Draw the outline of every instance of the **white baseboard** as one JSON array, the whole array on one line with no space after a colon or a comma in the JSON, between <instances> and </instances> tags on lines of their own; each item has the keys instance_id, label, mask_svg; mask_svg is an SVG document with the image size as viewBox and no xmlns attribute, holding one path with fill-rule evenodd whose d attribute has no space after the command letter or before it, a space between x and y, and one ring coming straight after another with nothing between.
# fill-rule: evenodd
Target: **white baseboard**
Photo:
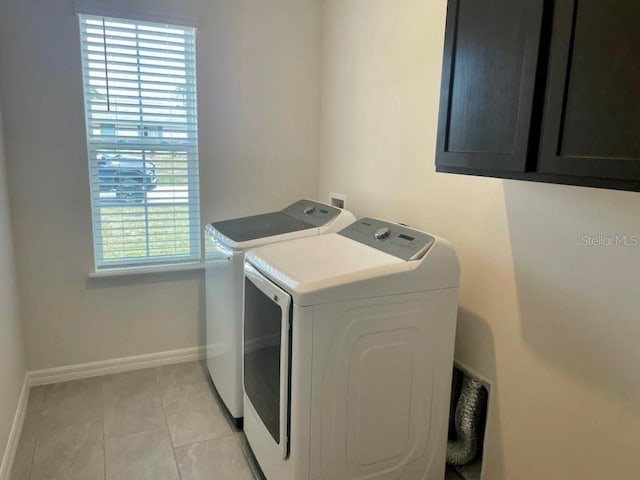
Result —
<instances>
[{"instance_id":1,"label":"white baseboard","mask_svg":"<svg viewBox=\"0 0 640 480\"><path fill-rule=\"evenodd\" d=\"M27 373L25 376L14 418L3 457L0 466L0 480L9 480L19 442L27 407L30 387L28 380Z\"/></svg>"},{"instance_id":2,"label":"white baseboard","mask_svg":"<svg viewBox=\"0 0 640 480\"><path fill-rule=\"evenodd\" d=\"M28 386L43 385L122 372L173 364L199 360L204 357L204 347L191 347L183 349L139 355L108 360L92 362L27 372Z\"/></svg>"}]
</instances>

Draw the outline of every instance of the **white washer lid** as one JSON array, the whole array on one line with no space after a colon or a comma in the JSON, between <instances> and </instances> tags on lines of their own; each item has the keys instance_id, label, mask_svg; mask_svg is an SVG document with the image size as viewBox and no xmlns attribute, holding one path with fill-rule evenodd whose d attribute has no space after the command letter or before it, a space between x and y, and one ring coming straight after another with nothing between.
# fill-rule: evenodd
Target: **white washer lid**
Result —
<instances>
[{"instance_id":1,"label":"white washer lid","mask_svg":"<svg viewBox=\"0 0 640 480\"><path fill-rule=\"evenodd\" d=\"M234 251L241 251L276 242L321 234L330 231L336 231L345 227L356 220L352 214L346 210L341 209L308 199L302 199L297 201L280 211L214 222L206 225L205 232L211 239Z\"/></svg>"}]
</instances>

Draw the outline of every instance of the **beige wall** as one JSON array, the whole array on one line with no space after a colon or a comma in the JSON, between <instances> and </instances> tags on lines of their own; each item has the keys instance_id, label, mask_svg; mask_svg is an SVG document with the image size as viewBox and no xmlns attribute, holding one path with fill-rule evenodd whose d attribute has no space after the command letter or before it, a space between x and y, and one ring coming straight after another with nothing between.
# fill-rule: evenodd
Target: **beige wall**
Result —
<instances>
[{"instance_id":1,"label":"beige wall","mask_svg":"<svg viewBox=\"0 0 640 480\"><path fill-rule=\"evenodd\" d=\"M2 112L0 108L0 463L2 463L2 457L12 424L24 378L25 366L23 347L22 331L19 319L19 313L11 223L6 177L2 121Z\"/></svg>"},{"instance_id":2,"label":"beige wall","mask_svg":"<svg viewBox=\"0 0 640 480\"><path fill-rule=\"evenodd\" d=\"M637 450L640 427L640 247L582 247L582 235L640 234L640 194L594 189L458 176L434 173L434 154L446 2L442 0L326 0L324 14L324 35L320 199L332 191L347 193L349 206L358 216L373 215L407 223L450 239L456 247L462 264L461 294L456 351L456 358L494 383L487 437L485 480L527 480L637 478L640 466Z\"/></svg>"},{"instance_id":3,"label":"beige wall","mask_svg":"<svg viewBox=\"0 0 640 480\"><path fill-rule=\"evenodd\" d=\"M5 100L6 145L20 291L29 369L38 369L195 346L201 343L204 317L203 274L199 271L96 280L87 279L93 265L90 210L81 77L79 30L72 0L5 0L0 6L0 92ZM202 215L207 221L281 207L299 196L316 196L317 184L320 7L316 0L180 0L146 0L106 2L102 3L118 10L121 15L157 12L167 16L199 18L198 65Z\"/></svg>"}]
</instances>

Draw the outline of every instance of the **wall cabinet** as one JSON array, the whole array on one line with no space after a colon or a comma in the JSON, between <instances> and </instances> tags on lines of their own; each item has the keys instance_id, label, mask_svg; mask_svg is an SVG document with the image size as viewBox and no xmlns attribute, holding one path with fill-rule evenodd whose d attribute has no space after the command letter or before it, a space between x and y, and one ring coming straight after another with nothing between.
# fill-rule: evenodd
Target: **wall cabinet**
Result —
<instances>
[{"instance_id":1,"label":"wall cabinet","mask_svg":"<svg viewBox=\"0 0 640 480\"><path fill-rule=\"evenodd\" d=\"M636 31L640 21L640 1L634 0L450 0L447 14L436 162L436 171L601 187L640 191L640 37Z\"/></svg>"}]
</instances>

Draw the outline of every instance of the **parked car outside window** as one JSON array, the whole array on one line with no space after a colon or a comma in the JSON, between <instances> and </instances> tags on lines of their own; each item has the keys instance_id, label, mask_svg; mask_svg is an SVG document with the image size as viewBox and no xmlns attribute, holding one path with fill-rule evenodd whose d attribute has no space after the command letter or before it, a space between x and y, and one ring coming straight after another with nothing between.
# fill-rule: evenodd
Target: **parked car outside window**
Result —
<instances>
[{"instance_id":1,"label":"parked car outside window","mask_svg":"<svg viewBox=\"0 0 640 480\"><path fill-rule=\"evenodd\" d=\"M98 171L100 192L115 192L118 199L129 200L135 200L142 201L145 197L145 192L155 189L158 182L155 163L145 160L140 157L119 155L105 155L98 159Z\"/></svg>"}]
</instances>

